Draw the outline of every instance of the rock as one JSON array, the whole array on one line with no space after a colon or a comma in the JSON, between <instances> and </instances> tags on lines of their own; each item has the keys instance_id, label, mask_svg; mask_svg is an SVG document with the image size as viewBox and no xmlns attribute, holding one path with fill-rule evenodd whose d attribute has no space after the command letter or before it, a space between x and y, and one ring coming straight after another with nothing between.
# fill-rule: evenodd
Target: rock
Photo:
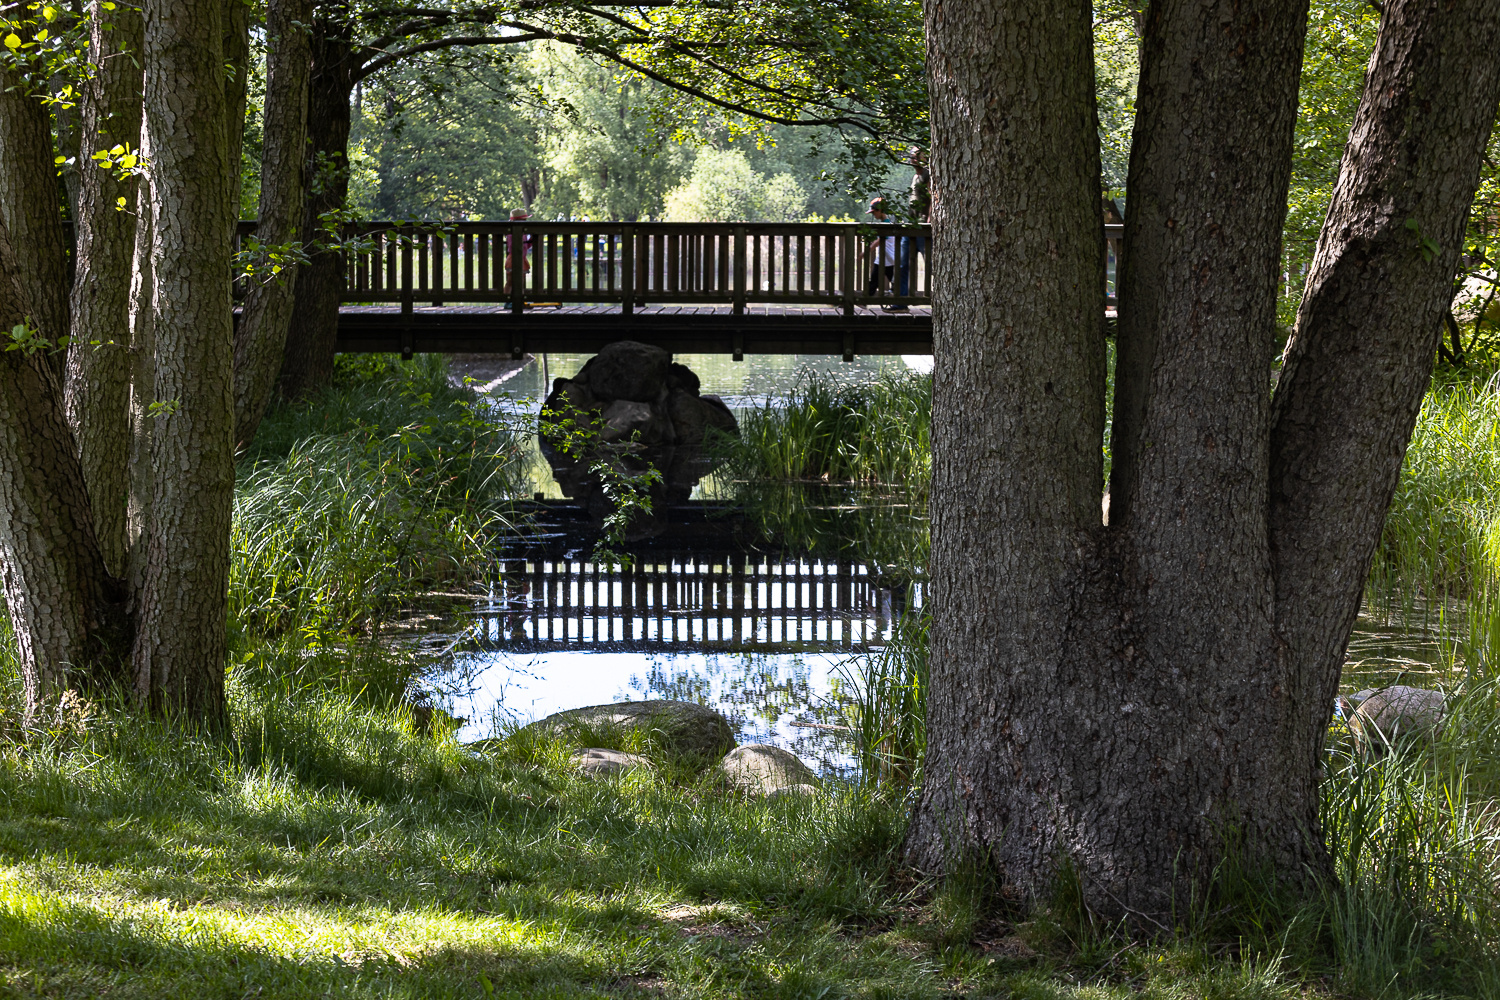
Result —
<instances>
[{"instance_id":1,"label":"rock","mask_svg":"<svg viewBox=\"0 0 1500 1000\"><path fill-rule=\"evenodd\" d=\"M604 426L600 431L600 440L604 442L633 441L645 446L674 443L676 439L672 421L649 404L623 400L616 400L603 409Z\"/></svg>"},{"instance_id":2,"label":"rock","mask_svg":"<svg viewBox=\"0 0 1500 1000\"><path fill-rule=\"evenodd\" d=\"M816 786L817 778L811 770L791 752L772 746L755 744L740 747L728 753L719 764L719 771L734 789L750 794L766 794L800 785Z\"/></svg>"},{"instance_id":3,"label":"rock","mask_svg":"<svg viewBox=\"0 0 1500 1000\"><path fill-rule=\"evenodd\" d=\"M577 751L572 756L571 761L579 772L587 776L598 777L615 775L636 767L649 767L649 762L643 756L624 752L598 748L590 748Z\"/></svg>"},{"instance_id":4,"label":"rock","mask_svg":"<svg viewBox=\"0 0 1500 1000\"><path fill-rule=\"evenodd\" d=\"M674 390L667 399L667 413L678 435L683 441L698 445L704 442L706 431L711 428L736 437L740 434L737 422L727 406L716 396L698 396L683 390Z\"/></svg>"},{"instance_id":5,"label":"rock","mask_svg":"<svg viewBox=\"0 0 1500 1000\"><path fill-rule=\"evenodd\" d=\"M786 798L796 798L816 796L818 792L817 786L806 783L790 785L773 789L765 795L768 801Z\"/></svg>"},{"instance_id":6,"label":"rock","mask_svg":"<svg viewBox=\"0 0 1500 1000\"><path fill-rule=\"evenodd\" d=\"M687 501L698 482L713 469L712 449L704 449L705 436L711 429L738 438L738 423L727 405L715 395L699 395L699 377L660 348L628 340L608 345L572 379L555 379L540 419L541 448L564 495L578 502L599 525L614 512L620 486L656 471L661 480L649 487L650 513L636 509L623 536L629 542L665 531L668 507Z\"/></svg>"},{"instance_id":7,"label":"rock","mask_svg":"<svg viewBox=\"0 0 1500 1000\"><path fill-rule=\"evenodd\" d=\"M668 754L717 760L736 745L733 734L726 719L716 711L693 703L669 700L655 700L590 706L556 713L531 725L562 736L572 733L592 737L603 731L640 731Z\"/></svg>"},{"instance_id":8,"label":"rock","mask_svg":"<svg viewBox=\"0 0 1500 1000\"><path fill-rule=\"evenodd\" d=\"M1430 736L1441 726L1445 713L1445 698L1441 691L1397 685L1373 691L1362 700L1349 718L1350 729L1362 738L1377 742L1395 741L1401 734Z\"/></svg>"},{"instance_id":9,"label":"rock","mask_svg":"<svg viewBox=\"0 0 1500 1000\"><path fill-rule=\"evenodd\" d=\"M672 363L670 353L659 347L627 340L607 344L583 366L574 381L584 382L596 397L609 400L625 400L644 403L654 403L667 380Z\"/></svg>"},{"instance_id":10,"label":"rock","mask_svg":"<svg viewBox=\"0 0 1500 1000\"><path fill-rule=\"evenodd\" d=\"M694 395L698 395L701 383L699 378L690 368L675 362L670 365L667 383L670 389L683 389Z\"/></svg>"}]
</instances>

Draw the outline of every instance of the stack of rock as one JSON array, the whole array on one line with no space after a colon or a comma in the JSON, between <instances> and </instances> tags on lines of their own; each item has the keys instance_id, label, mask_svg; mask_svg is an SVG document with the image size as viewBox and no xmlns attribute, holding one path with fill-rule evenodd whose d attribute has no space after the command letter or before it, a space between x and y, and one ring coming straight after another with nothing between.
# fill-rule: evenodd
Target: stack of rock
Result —
<instances>
[{"instance_id":1,"label":"stack of rock","mask_svg":"<svg viewBox=\"0 0 1500 1000\"><path fill-rule=\"evenodd\" d=\"M711 431L738 438L739 430L735 417L719 396L699 394L699 377L661 348L633 341L621 341L606 346L571 379L556 378L540 419L543 451L564 494L578 502L598 521L613 511L601 477L593 468L602 460L617 474L635 479L655 467L664 481L650 490L654 515L650 522L632 523L630 537L646 537L661 529L665 507L687 501L695 485L711 469L704 443ZM559 426L570 419L587 437L567 454L558 447Z\"/></svg>"}]
</instances>

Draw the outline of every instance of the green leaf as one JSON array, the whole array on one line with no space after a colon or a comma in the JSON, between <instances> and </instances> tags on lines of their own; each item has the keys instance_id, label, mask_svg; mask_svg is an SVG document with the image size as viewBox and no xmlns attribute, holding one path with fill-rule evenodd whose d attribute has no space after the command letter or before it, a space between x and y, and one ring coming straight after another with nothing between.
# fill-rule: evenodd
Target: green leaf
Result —
<instances>
[{"instance_id":1,"label":"green leaf","mask_svg":"<svg viewBox=\"0 0 1500 1000\"><path fill-rule=\"evenodd\" d=\"M5 35L4 42L5 46L12 50L18 49L22 44L21 38L13 32Z\"/></svg>"}]
</instances>

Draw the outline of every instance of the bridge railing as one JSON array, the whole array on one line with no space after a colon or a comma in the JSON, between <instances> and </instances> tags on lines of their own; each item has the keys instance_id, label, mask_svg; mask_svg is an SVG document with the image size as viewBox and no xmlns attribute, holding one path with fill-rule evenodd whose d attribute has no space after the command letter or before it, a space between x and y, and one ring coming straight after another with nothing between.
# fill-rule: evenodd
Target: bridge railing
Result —
<instances>
[{"instance_id":1,"label":"bridge railing","mask_svg":"<svg viewBox=\"0 0 1500 1000\"><path fill-rule=\"evenodd\" d=\"M627 312L643 304L726 304L738 313L755 304L836 306L847 312L872 303L909 305L930 303L930 273L927 254L914 252L905 296L901 294L898 256L902 237L930 240L928 226L836 224L526 222L468 222L426 227L374 222L346 235L346 302L459 303L507 303L517 310L526 302L615 303ZM524 256L509 251L520 244L527 248Z\"/></svg>"},{"instance_id":2,"label":"bridge railing","mask_svg":"<svg viewBox=\"0 0 1500 1000\"><path fill-rule=\"evenodd\" d=\"M851 314L859 305L924 305L931 302L930 227L923 225L859 224L526 222L473 222L412 225L378 222L351 227L344 233L346 272L345 303L400 303L408 309L417 304L477 303L504 304L519 312L527 302L618 304L625 313L646 304L727 304L737 313L757 304L832 306ZM1107 224L1106 296L1108 309L1116 309L1115 285L1124 226ZM914 248L904 296L900 260L903 239L921 240L922 253ZM254 222L241 222L237 242L254 231ZM516 244L527 247L524 256L508 252Z\"/></svg>"}]
</instances>

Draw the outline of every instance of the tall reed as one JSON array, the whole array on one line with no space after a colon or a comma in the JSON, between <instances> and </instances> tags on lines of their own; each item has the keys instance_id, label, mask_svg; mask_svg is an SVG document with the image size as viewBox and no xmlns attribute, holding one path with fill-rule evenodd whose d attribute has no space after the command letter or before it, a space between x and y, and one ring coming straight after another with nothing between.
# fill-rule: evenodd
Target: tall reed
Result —
<instances>
[{"instance_id":1,"label":"tall reed","mask_svg":"<svg viewBox=\"0 0 1500 1000\"><path fill-rule=\"evenodd\" d=\"M810 481L875 485L898 485L920 491L924 499L930 476L931 376L908 371L898 373L886 372L870 383L846 384L822 375L805 377L787 399L774 401L745 415L740 421L741 439L726 456L728 472L739 479L754 481Z\"/></svg>"},{"instance_id":2,"label":"tall reed","mask_svg":"<svg viewBox=\"0 0 1500 1000\"><path fill-rule=\"evenodd\" d=\"M240 629L263 635L302 631L345 632L435 589L465 585L481 575L490 562L485 533L504 516L506 502L519 488L515 471L521 456L518 434L493 420L467 392L449 385L441 357L407 364L378 357L343 361L334 387L309 403L272 410L252 451L240 463L236 493L230 587L230 614Z\"/></svg>"}]
</instances>

